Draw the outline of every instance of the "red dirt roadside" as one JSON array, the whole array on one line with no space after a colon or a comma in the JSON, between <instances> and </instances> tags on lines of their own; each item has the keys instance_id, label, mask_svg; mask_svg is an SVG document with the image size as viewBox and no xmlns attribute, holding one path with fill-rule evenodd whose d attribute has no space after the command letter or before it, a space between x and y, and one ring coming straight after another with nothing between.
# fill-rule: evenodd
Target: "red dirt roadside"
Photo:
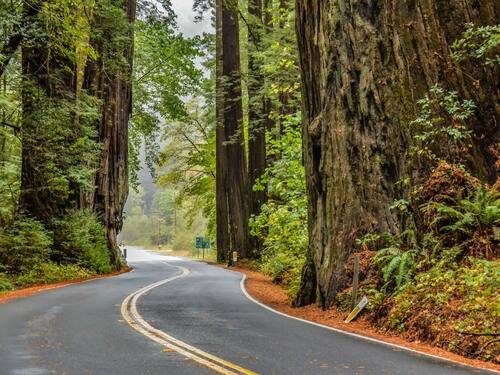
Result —
<instances>
[{"instance_id":1,"label":"red dirt roadside","mask_svg":"<svg viewBox=\"0 0 500 375\"><path fill-rule=\"evenodd\" d=\"M443 358L466 365L493 370L500 372L500 365L478 360L470 359L447 351L419 341L412 342L405 340L400 337L383 332L378 330L362 317L351 323L344 323L346 314L333 309L324 310L314 305L298 308L291 307L291 301L286 292L282 287L273 283L270 277L258 272L241 267L225 268L243 273L247 276L245 286L249 294L259 301L276 310L295 317L318 323L345 331L377 339L385 342L394 344L414 350Z\"/></svg>"},{"instance_id":2,"label":"red dirt roadside","mask_svg":"<svg viewBox=\"0 0 500 375\"><path fill-rule=\"evenodd\" d=\"M121 271L116 271L108 274L102 275L98 275L87 278L64 281L56 283L39 285L21 289L0 293L0 304L6 303L14 299L24 298L44 291L61 288L71 285L78 284L86 282L93 280L107 278L119 275L128 272L132 270L131 268L127 268Z\"/></svg>"}]
</instances>

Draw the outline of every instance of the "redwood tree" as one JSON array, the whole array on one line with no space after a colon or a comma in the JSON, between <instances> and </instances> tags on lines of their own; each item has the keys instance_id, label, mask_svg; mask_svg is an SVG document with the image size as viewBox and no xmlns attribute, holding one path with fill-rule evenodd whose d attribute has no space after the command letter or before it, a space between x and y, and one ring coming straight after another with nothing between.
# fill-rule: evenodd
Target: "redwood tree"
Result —
<instances>
[{"instance_id":1,"label":"redwood tree","mask_svg":"<svg viewBox=\"0 0 500 375\"><path fill-rule=\"evenodd\" d=\"M230 243L231 251L237 251L242 258L248 256L248 219L249 215L248 204L248 184L243 123L241 76L238 11L236 6L228 1L223 1L222 8L222 68L223 102L222 116L225 134L225 164L221 167L225 169L227 174L225 182L227 187L228 197L228 212Z\"/></svg>"},{"instance_id":2,"label":"redwood tree","mask_svg":"<svg viewBox=\"0 0 500 375\"><path fill-rule=\"evenodd\" d=\"M89 60L85 70L85 82L84 86L89 92L102 100L101 118L97 125L99 140L102 146L99 169L95 178L96 189L94 193L87 196L87 204L91 206L101 219L105 229L112 261L116 268L120 268L119 253L117 241L117 236L123 225L123 209L128 196L128 126L131 114L132 104L132 86L131 82L134 50L133 25L136 15L136 0L120 0L120 6L122 13L117 14L117 18L110 18L105 8L97 11L93 27L94 38L91 43L99 55L97 61Z\"/></svg>"},{"instance_id":3,"label":"redwood tree","mask_svg":"<svg viewBox=\"0 0 500 375\"><path fill-rule=\"evenodd\" d=\"M411 140L407 124L417 116L417 100L425 96L432 86L439 82L448 89L457 91L462 98L474 100L480 108L473 122L474 141L472 166L476 174L494 179L494 159L488 147L494 143L498 130L495 120L499 114L496 70L481 64L466 67L468 73L453 60L450 46L464 31L466 23L478 25L496 24L498 20L498 2L491 0L465 2L457 0L346 1L334 0L297 0L296 18L303 86L303 123L304 155L309 203L309 231L310 241L307 264L304 270L301 290L296 301L297 306L316 302L326 307L331 305L337 291L344 286L344 263L356 245L354 240L369 232L398 231L398 222L387 206L400 195L396 183L408 173L404 157Z\"/></svg>"},{"instance_id":4,"label":"redwood tree","mask_svg":"<svg viewBox=\"0 0 500 375\"><path fill-rule=\"evenodd\" d=\"M216 0L216 229L217 251L217 260L220 262L226 262L229 258L229 248L230 250L229 237L228 196L228 187L226 165L227 165L225 144L226 140L225 134L223 113L224 99L224 92L222 78L223 71L222 66L222 4L223 0Z\"/></svg>"},{"instance_id":5,"label":"redwood tree","mask_svg":"<svg viewBox=\"0 0 500 375\"><path fill-rule=\"evenodd\" d=\"M262 91L263 83L265 78L260 65L257 55L262 49L263 21L263 7L262 0L248 0L248 7L249 16L248 27L248 99L248 167L249 189L249 202L250 214L257 215L260 213L260 209L266 198L266 194L265 190L254 191L253 188L257 181L264 173L267 165L266 146L266 98ZM255 237L251 237L252 255L258 256L260 252L260 240Z\"/></svg>"}]
</instances>

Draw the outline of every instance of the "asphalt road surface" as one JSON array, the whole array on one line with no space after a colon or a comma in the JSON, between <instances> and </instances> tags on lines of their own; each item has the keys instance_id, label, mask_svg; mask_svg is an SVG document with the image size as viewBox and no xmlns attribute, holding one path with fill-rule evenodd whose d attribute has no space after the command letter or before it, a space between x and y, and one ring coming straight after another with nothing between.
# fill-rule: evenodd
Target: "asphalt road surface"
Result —
<instances>
[{"instance_id":1,"label":"asphalt road surface","mask_svg":"<svg viewBox=\"0 0 500 375\"><path fill-rule=\"evenodd\" d=\"M266 309L247 298L240 287L241 274L205 264L178 258L162 256L129 247L129 261L134 268L133 272L106 279L101 279L49 291L0 305L0 375L91 374L117 375L164 374L172 375L235 374L319 375L324 374L455 374L488 373L347 335L284 317ZM157 282L147 290L140 289Z\"/></svg>"}]
</instances>

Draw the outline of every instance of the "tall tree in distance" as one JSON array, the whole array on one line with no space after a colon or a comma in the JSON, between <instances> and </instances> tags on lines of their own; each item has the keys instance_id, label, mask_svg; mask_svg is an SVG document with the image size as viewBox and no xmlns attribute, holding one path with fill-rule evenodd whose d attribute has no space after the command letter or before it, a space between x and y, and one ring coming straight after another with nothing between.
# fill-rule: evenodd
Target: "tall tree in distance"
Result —
<instances>
[{"instance_id":1,"label":"tall tree in distance","mask_svg":"<svg viewBox=\"0 0 500 375\"><path fill-rule=\"evenodd\" d=\"M291 92L283 91L279 94L280 110L280 115L283 116L289 115L294 113L296 109L290 102L291 98L290 97ZM278 26L281 30L285 29L287 16L289 11L289 5L287 0L280 0L279 5L279 12L278 10L279 17ZM282 132L283 130L281 127L280 131Z\"/></svg>"},{"instance_id":2,"label":"tall tree in distance","mask_svg":"<svg viewBox=\"0 0 500 375\"><path fill-rule=\"evenodd\" d=\"M217 260L220 262L225 262L229 260L230 243L229 234L228 187L226 165L227 165L225 144L226 140L224 125L224 98L223 77L222 24L222 4L223 0L216 0L215 10L216 8L216 230L217 252Z\"/></svg>"},{"instance_id":3,"label":"tall tree in distance","mask_svg":"<svg viewBox=\"0 0 500 375\"><path fill-rule=\"evenodd\" d=\"M221 167L226 168L227 174L226 182L228 189L229 230L231 251L237 251L241 257L248 257L249 231L248 220L249 216L248 201L248 185L243 120L241 76L238 6L237 2L223 1L222 6L222 72L223 94L223 112L222 116L225 134L226 165Z\"/></svg>"},{"instance_id":4,"label":"tall tree in distance","mask_svg":"<svg viewBox=\"0 0 500 375\"><path fill-rule=\"evenodd\" d=\"M249 202L250 214L255 216L260 213L260 209L266 198L266 191L262 189L257 191L254 190L254 186L258 180L264 173L267 165L266 142L266 95L263 89L265 76L262 71L262 63L257 56L262 49L262 38L264 30L263 19L263 7L262 0L248 0L248 7L249 18L248 23L248 81L247 85L248 91L248 167L249 189ZM260 253L261 241L255 237L251 237L252 256L258 257Z\"/></svg>"},{"instance_id":5,"label":"tall tree in distance","mask_svg":"<svg viewBox=\"0 0 500 375\"><path fill-rule=\"evenodd\" d=\"M264 29L263 32L263 37L268 37L272 34L273 26L273 18L272 14L273 10L272 5L272 0L262 0L262 13L263 11L262 17ZM264 114L266 130L272 136L276 136L276 122L271 115L273 108L273 104L267 89L264 100ZM267 153L266 158L266 165L272 164L275 160L275 156L272 156ZM267 81L267 76L266 78L265 84Z\"/></svg>"},{"instance_id":6,"label":"tall tree in distance","mask_svg":"<svg viewBox=\"0 0 500 375\"><path fill-rule=\"evenodd\" d=\"M323 0L298 0L296 18L303 86L303 122L304 154L309 203L309 232L310 240L307 263L303 275L301 290L296 301L297 306L317 302L326 308L332 304L336 294L344 285L344 263L355 246L355 240L368 233L400 230L396 214L386 208L401 194L398 183L408 172L404 157L410 141L408 123L417 116L416 101L424 97L435 84L440 83L479 104L484 109L472 123L475 142L472 153L474 160L473 167L477 174L488 177L494 175L494 159L488 149L494 140L498 107L494 103L497 94L490 84L498 81L488 66L475 66L473 79L465 75L452 59L450 43L460 37L467 23L485 25L497 23L496 3L492 0L470 3L459 1L399 1L397 8L387 2Z\"/></svg>"}]
</instances>

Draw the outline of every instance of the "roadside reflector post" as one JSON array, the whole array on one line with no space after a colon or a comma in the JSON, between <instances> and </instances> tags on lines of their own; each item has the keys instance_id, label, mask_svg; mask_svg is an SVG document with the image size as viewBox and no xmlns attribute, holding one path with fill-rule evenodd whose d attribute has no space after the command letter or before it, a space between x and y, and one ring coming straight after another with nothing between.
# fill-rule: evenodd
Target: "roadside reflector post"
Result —
<instances>
[{"instance_id":1,"label":"roadside reflector post","mask_svg":"<svg viewBox=\"0 0 500 375\"><path fill-rule=\"evenodd\" d=\"M355 308L357 301L358 290L359 284L359 260L360 262L359 255L355 256L354 265L353 275L352 292L351 311Z\"/></svg>"},{"instance_id":2,"label":"roadside reflector post","mask_svg":"<svg viewBox=\"0 0 500 375\"><path fill-rule=\"evenodd\" d=\"M232 260L234 266L237 263L238 259L238 255L237 251L233 251L232 254Z\"/></svg>"},{"instance_id":3,"label":"roadside reflector post","mask_svg":"<svg viewBox=\"0 0 500 375\"><path fill-rule=\"evenodd\" d=\"M365 296L364 296L359 303L351 312L344 322L347 323L349 323L354 320L363 309L367 306L368 302L368 298Z\"/></svg>"}]
</instances>

